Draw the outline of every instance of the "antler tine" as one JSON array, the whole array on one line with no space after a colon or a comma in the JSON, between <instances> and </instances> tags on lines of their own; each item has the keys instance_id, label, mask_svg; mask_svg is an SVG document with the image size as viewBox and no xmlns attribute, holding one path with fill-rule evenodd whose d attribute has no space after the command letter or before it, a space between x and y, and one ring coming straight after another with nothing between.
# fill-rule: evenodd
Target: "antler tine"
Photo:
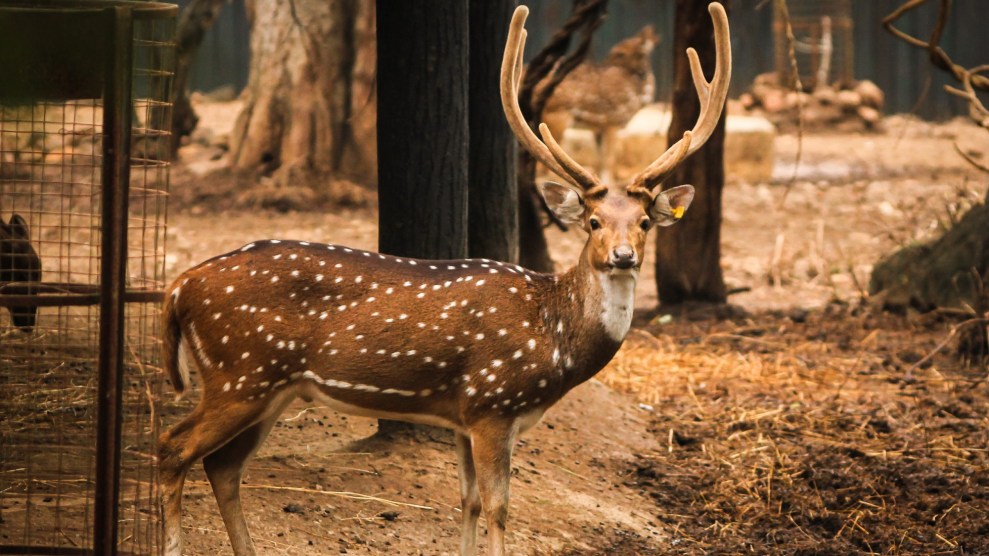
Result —
<instances>
[{"instance_id":1,"label":"antler tine","mask_svg":"<svg viewBox=\"0 0 989 556\"><path fill-rule=\"evenodd\" d=\"M568 155L554 138L547 124L541 123L539 127L540 134L544 143L557 161L565 170L586 188L588 189L599 183L599 180L589 171L579 164Z\"/></svg>"},{"instance_id":2,"label":"antler tine","mask_svg":"<svg viewBox=\"0 0 989 556\"><path fill-rule=\"evenodd\" d=\"M522 58L526 34L524 24L528 14L528 8L520 5L513 15L502 63L500 86L502 104L508 123L523 147L553 172L569 183L587 190L597 184L596 178L570 158L555 142L552 150L537 137L525 120L518 102L518 93L522 75Z\"/></svg>"},{"instance_id":3,"label":"antler tine","mask_svg":"<svg viewBox=\"0 0 989 556\"><path fill-rule=\"evenodd\" d=\"M712 2L709 6L709 12L712 17L716 47L716 65L713 78L710 82L706 80L696 51L692 48L688 48L686 53L689 61L692 78L701 106L697 120L692 130L685 132L683 137L669 148L652 163L631 180L630 186L651 188L660 183L687 157L704 145L716 128L727 96L732 66L729 26L726 12L720 3Z\"/></svg>"}]
</instances>

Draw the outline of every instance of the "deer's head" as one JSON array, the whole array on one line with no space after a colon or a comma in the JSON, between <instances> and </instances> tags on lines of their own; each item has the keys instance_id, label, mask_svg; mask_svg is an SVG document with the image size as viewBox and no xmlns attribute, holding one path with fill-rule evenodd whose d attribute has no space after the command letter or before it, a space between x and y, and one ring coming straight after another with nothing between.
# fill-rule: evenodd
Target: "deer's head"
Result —
<instances>
[{"instance_id":1,"label":"deer's head","mask_svg":"<svg viewBox=\"0 0 989 556\"><path fill-rule=\"evenodd\" d=\"M15 294L33 293L33 289L29 284L41 281L41 260L30 241L28 225L20 215L15 214L11 217L9 225L0 218L0 286L12 283L16 284L8 292ZM30 331L36 323L37 308L33 306L17 306L10 308L14 325L26 331Z\"/></svg>"},{"instance_id":2,"label":"deer's head","mask_svg":"<svg viewBox=\"0 0 989 556\"><path fill-rule=\"evenodd\" d=\"M708 82L704 77L696 51L688 49L687 54L701 109L696 124L655 161L625 184L604 184L595 174L578 164L562 149L545 123L539 126L540 139L528 125L518 104L518 90L522 75L522 58L526 33L523 25L529 11L523 6L517 8L512 20L502 65L500 86L503 107L511 127L523 146L538 160L563 179L563 183L540 184L540 190L550 208L562 221L582 226L588 234L585 256L594 268L613 274L631 273L637 270L642 262L647 232L653 225L668 226L680 220L693 199L695 189L689 184L662 190L662 183L684 159L703 145L714 131L725 103L731 71L731 56L727 16L721 4L713 3L708 7L714 23L717 59L713 78Z\"/></svg>"},{"instance_id":3,"label":"deer's head","mask_svg":"<svg viewBox=\"0 0 989 556\"><path fill-rule=\"evenodd\" d=\"M660 37L656 34L652 25L647 25L636 35L623 40L616 44L609 52L606 63L632 69L649 67L651 54L656 46L660 41Z\"/></svg>"}]
</instances>

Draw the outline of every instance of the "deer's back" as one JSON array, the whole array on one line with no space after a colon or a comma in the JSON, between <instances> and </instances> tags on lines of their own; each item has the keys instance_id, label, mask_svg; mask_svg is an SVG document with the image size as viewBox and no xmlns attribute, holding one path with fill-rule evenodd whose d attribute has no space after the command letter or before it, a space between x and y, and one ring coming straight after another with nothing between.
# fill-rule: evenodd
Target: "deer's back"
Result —
<instances>
[{"instance_id":1,"label":"deer's back","mask_svg":"<svg viewBox=\"0 0 989 556\"><path fill-rule=\"evenodd\" d=\"M395 412L435 413L452 422L466 422L479 410L519 411L552 401L559 387L552 374L556 347L540 316L544 293L553 278L533 273L514 265L485 260L430 261L388 256L341 246L277 240L257 242L204 263L182 274L171 287L178 292L176 308L193 348L204 351L204 388L241 389L248 396L270 396L273 391L301 382L315 383L333 399L358 407L378 407L385 401Z\"/></svg>"}]
</instances>

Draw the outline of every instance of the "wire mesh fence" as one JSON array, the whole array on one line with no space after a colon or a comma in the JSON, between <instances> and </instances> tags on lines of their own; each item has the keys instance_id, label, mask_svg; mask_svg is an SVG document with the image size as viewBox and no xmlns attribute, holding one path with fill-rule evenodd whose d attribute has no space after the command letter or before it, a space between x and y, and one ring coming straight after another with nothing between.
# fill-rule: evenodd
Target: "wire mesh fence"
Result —
<instances>
[{"instance_id":1,"label":"wire mesh fence","mask_svg":"<svg viewBox=\"0 0 989 556\"><path fill-rule=\"evenodd\" d=\"M106 150L116 130L106 127L106 88L100 98L66 98L57 81L45 95L33 90L30 97L0 97L0 255L0 553L92 553L99 532L93 532L99 507L98 422L101 405L115 402L102 394L99 366L105 345L100 333L105 235L108 216L118 216L126 229L127 247L125 282L117 293L125 301L120 449L119 497L110 501L117 509L115 550L125 553L154 553L160 545L156 482L155 443L159 428L157 406L163 378L159 364L159 303L164 284L165 226L168 184L171 69L173 65L174 7L152 3L81 1L0 5L0 18L32 12L58 12L59 24L74 25L72 16L110 9L131 28L129 86L132 92L124 108L131 121L129 159L129 198L123 215L106 214L108 166L116 159Z\"/></svg>"}]
</instances>

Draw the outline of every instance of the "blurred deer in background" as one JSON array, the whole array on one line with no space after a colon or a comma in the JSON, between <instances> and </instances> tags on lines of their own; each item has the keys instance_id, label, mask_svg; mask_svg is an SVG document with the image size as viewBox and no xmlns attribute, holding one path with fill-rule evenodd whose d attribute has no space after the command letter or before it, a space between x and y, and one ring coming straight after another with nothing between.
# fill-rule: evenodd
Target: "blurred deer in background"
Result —
<instances>
[{"instance_id":1,"label":"blurred deer in background","mask_svg":"<svg viewBox=\"0 0 989 556\"><path fill-rule=\"evenodd\" d=\"M455 432L462 507L461 554L476 554L476 524L483 507L488 521L490 555L504 555L512 452L517 436L534 425L564 394L600 371L619 349L631 325L635 286L649 228L678 222L694 196L690 184L659 191L661 182L712 134L725 102L731 66L727 17L720 3L710 5L717 41L717 65L712 82L705 81L695 51L687 51L702 109L695 127L627 185L605 184L565 154L545 124L540 126L541 141L526 124L517 101L528 8L518 7L512 20L503 61L500 88L506 117L522 145L567 183L543 185L541 192L560 219L581 226L589 235L576 266L559 275L533 273L517 265L480 259L438 261L413 259L302 241L262 240L205 262L180 275L167 291L164 313L164 365L178 394L188 387L191 367L202 374L202 399L191 414L161 436L159 451L167 555L181 554L181 488L190 465L202 458L236 555L255 554L241 507L239 489L244 468L287 405L296 398L316 399L341 412L448 427Z\"/></svg>"},{"instance_id":2,"label":"blurred deer in background","mask_svg":"<svg viewBox=\"0 0 989 556\"><path fill-rule=\"evenodd\" d=\"M39 256L31 243L28 225L20 215L13 214L8 225L0 217L0 287L4 293L16 295L33 293L33 286L41 281L42 264ZM25 332L30 332L36 324L37 314L37 306L22 306L9 307L12 323Z\"/></svg>"},{"instance_id":3,"label":"blurred deer in background","mask_svg":"<svg viewBox=\"0 0 989 556\"><path fill-rule=\"evenodd\" d=\"M636 35L620 42L613 47L603 62L597 64L585 62L573 70L556 88L547 103L544 113L545 121L554 137L562 139L564 131L571 126L586 128L593 131L599 152L599 172L606 178L615 161L614 143L615 134L624 127L640 109L653 101L655 90L655 81L650 59L652 53L659 40L651 25L645 27Z\"/></svg>"}]
</instances>

